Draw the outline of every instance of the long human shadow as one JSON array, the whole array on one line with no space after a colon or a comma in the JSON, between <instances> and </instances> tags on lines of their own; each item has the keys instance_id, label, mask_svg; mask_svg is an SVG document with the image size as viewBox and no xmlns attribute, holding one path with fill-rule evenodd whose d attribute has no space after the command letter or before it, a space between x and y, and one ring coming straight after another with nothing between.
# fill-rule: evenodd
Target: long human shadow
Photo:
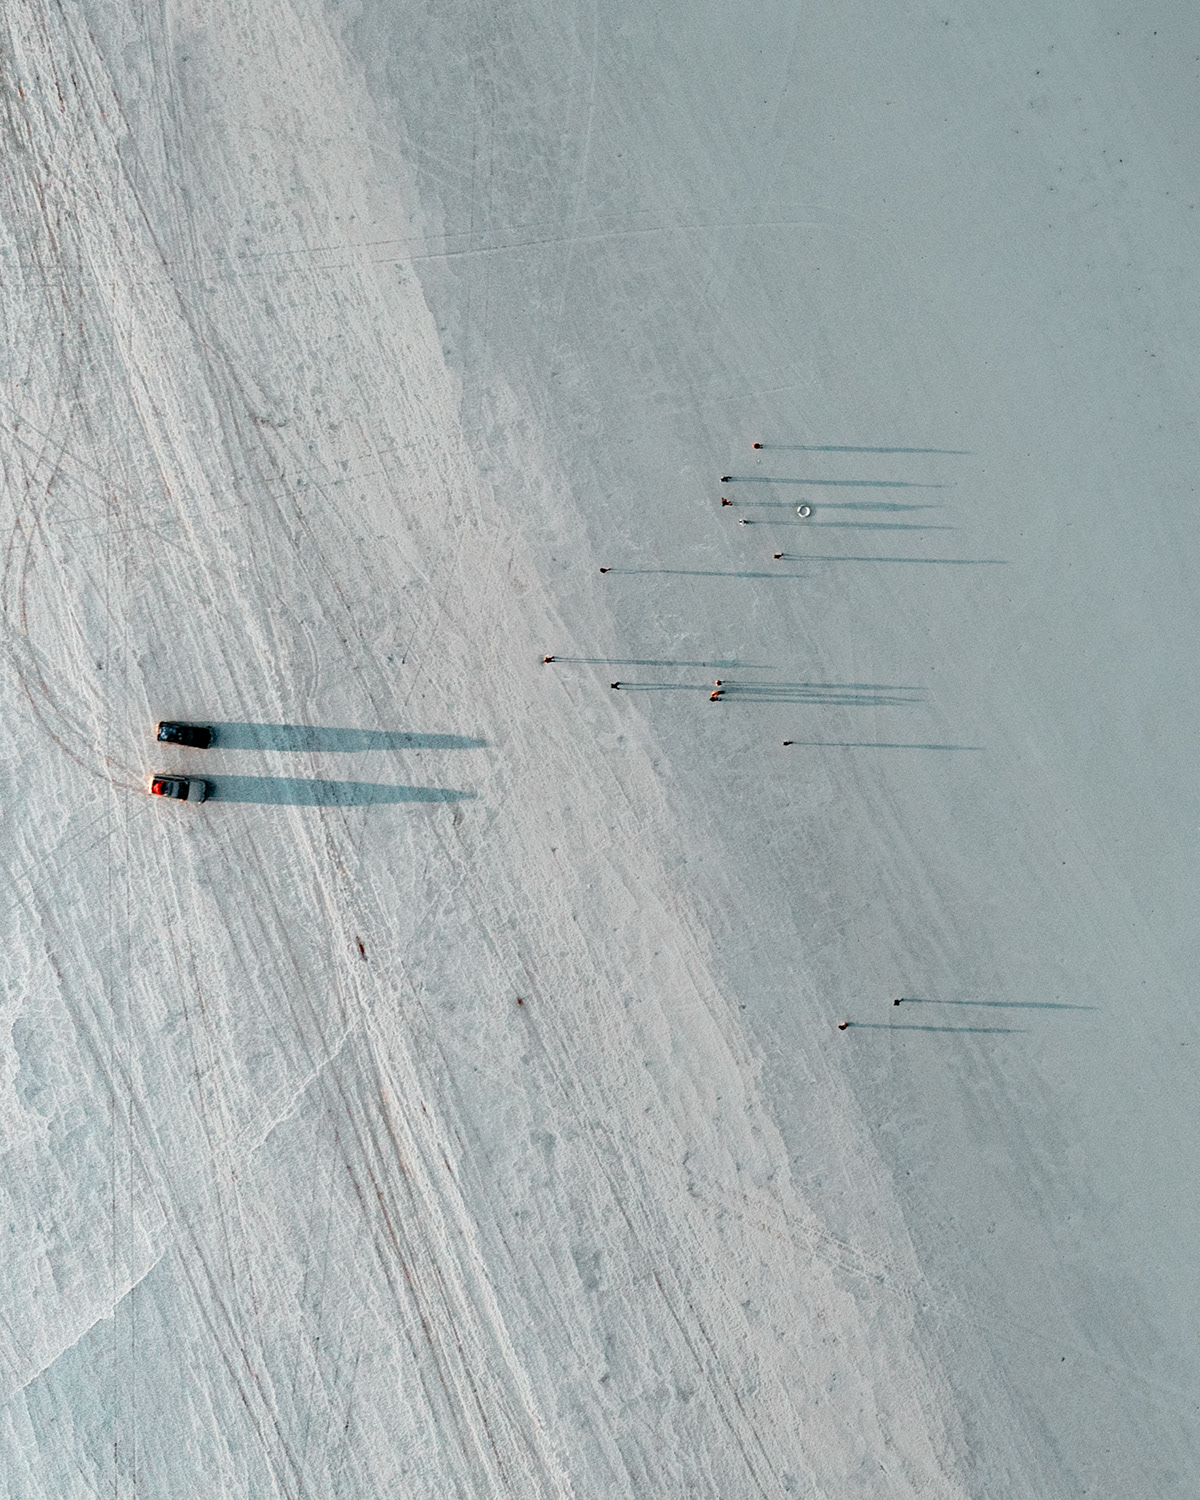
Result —
<instances>
[{"instance_id":1,"label":"long human shadow","mask_svg":"<svg viewBox=\"0 0 1200 1500\"><path fill-rule=\"evenodd\" d=\"M942 509L941 505L927 504L910 504L894 502L862 501L821 501L821 511L868 511L891 512L910 512L928 509ZM787 502L747 502L755 506L764 505L776 506L780 508L791 509L791 501Z\"/></svg>"},{"instance_id":2,"label":"long human shadow","mask_svg":"<svg viewBox=\"0 0 1200 1500\"><path fill-rule=\"evenodd\" d=\"M825 555L802 553L789 557L787 561L795 563L866 563L975 566L1007 566L1007 560L991 559L964 559L845 555ZM608 571L614 575L637 576L682 576L716 578L766 579L777 581L805 581L810 577L808 573L751 571L654 568L630 568L612 567Z\"/></svg>"},{"instance_id":3,"label":"long human shadow","mask_svg":"<svg viewBox=\"0 0 1200 1500\"><path fill-rule=\"evenodd\" d=\"M396 731L327 726L231 722L214 724L213 745L223 749L241 749L291 752L310 751L330 751L341 752L413 749L455 750L481 748L487 745L486 740L446 734L419 734Z\"/></svg>"},{"instance_id":4,"label":"long human shadow","mask_svg":"<svg viewBox=\"0 0 1200 1500\"><path fill-rule=\"evenodd\" d=\"M934 448L892 447L833 445L771 444L759 443L754 445L756 449L763 451L786 451L852 453L897 454L938 454L952 456L968 456L972 450L945 450Z\"/></svg>"},{"instance_id":5,"label":"long human shadow","mask_svg":"<svg viewBox=\"0 0 1200 1500\"><path fill-rule=\"evenodd\" d=\"M927 509L943 509L942 505L928 504L910 504L894 502L860 501L820 501L821 512L836 510L868 511L885 512L912 512ZM743 508L793 510L793 501L783 502L755 501L739 502Z\"/></svg>"},{"instance_id":6,"label":"long human shadow","mask_svg":"<svg viewBox=\"0 0 1200 1500\"><path fill-rule=\"evenodd\" d=\"M713 570L655 568L629 568L613 567L607 570L614 575L639 576L680 576L720 578L767 579L778 581L794 580L804 581L809 575L801 573ZM798 560L808 561L807 557Z\"/></svg>"},{"instance_id":7,"label":"long human shadow","mask_svg":"<svg viewBox=\"0 0 1200 1500\"><path fill-rule=\"evenodd\" d=\"M800 740L794 740L790 742L795 746L815 748L860 748L902 750L947 751L966 751L979 752L986 747L968 745L924 743L876 742L823 742Z\"/></svg>"},{"instance_id":8,"label":"long human shadow","mask_svg":"<svg viewBox=\"0 0 1200 1500\"><path fill-rule=\"evenodd\" d=\"M840 707L916 706L924 702L923 690L915 687L868 684L791 683L756 684L723 683L721 689L724 700L734 702L777 703ZM709 685L651 682L622 681L619 690L635 692L711 692Z\"/></svg>"},{"instance_id":9,"label":"long human shadow","mask_svg":"<svg viewBox=\"0 0 1200 1500\"><path fill-rule=\"evenodd\" d=\"M773 477L767 476L746 476L726 475L721 477L721 483L752 483L828 487L877 488L947 488L944 484L901 481L879 481Z\"/></svg>"},{"instance_id":10,"label":"long human shadow","mask_svg":"<svg viewBox=\"0 0 1200 1500\"><path fill-rule=\"evenodd\" d=\"M963 559L844 555L823 555L804 553L796 556L795 561L839 563L846 562L938 565L1003 566L1008 565L1007 560L995 559Z\"/></svg>"},{"instance_id":11,"label":"long human shadow","mask_svg":"<svg viewBox=\"0 0 1200 1500\"><path fill-rule=\"evenodd\" d=\"M864 695L839 697L829 696L816 696L800 691L781 691L777 693L759 693L749 689L732 695L722 688L723 701L747 704L777 704L791 706L858 707L919 706L924 700L916 697L912 698Z\"/></svg>"},{"instance_id":12,"label":"long human shadow","mask_svg":"<svg viewBox=\"0 0 1200 1500\"><path fill-rule=\"evenodd\" d=\"M959 1027L903 1024L871 1023L852 1021L847 1023L847 1029L874 1029L892 1031L910 1031L967 1034L1027 1034L1028 1028L992 1027L979 1027L965 1026Z\"/></svg>"},{"instance_id":13,"label":"long human shadow","mask_svg":"<svg viewBox=\"0 0 1200 1500\"><path fill-rule=\"evenodd\" d=\"M857 521L822 521L810 519L806 520L792 520L783 524L812 530L827 529L859 529L892 532L922 532L959 530L956 526L931 524L915 524Z\"/></svg>"},{"instance_id":14,"label":"long human shadow","mask_svg":"<svg viewBox=\"0 0 1200 1500\"><path fill-rule=\"evenodd\" d=\"M785 697L789 700L832 706L893 706L921 704L924 700L924 689L911 685L844 683L795 682L791 683L727 683L722 686L723 695L732 700L752 699L767 701Z\"/></svg>"},{"instance_id":15,"label":"long human shadow","mask_svg":"<svg viewBox=\"0 0 1200 1500\"><path fill-rule=\"evenodd\" d=\"M220 776L211 779L209 798L214 801L292 806L342 807L380 804L457 802L474 798L474 792L455 789L351 781L251 776Z\"/></svg>"},{"instance_id":16,"label":"long human shadow","mask_svg":"<svg viewBox=\"0 0 1200 1500\"><path fill-rule=\"evenodd\" d=\"M1052 1002L1009 1002L989 1000L938 1000L905 996L901 1001L902 1005L921 1004L962 1006L978 1006L996 1008L1029 1008L1055 1010L1095 1011L1099 1008L1094 1006Z\"/></svg>"},{"instance_id":17,"label":"long human shadow","mask_svg":"<svg viewBox=\"0 0 1200 1500\"><path fill-rule=\"evenodd\" d=\"M726 659L703 661L663 659L576 658L556 655L553 659L554 663L614 666L676 667L690 667L734 670L773 670L769 666Z\"/></svg>"}]
</instances>

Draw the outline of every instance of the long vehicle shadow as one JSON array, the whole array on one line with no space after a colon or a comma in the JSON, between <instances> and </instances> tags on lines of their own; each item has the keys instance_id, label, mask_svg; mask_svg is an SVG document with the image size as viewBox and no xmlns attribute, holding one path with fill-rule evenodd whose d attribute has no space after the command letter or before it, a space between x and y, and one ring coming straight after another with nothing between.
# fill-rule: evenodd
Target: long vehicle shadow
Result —
<instances>
[{"instance_id":1,"label":"long vehicle shadow","mask_svg":"<svg viewBox=\"0 0 1200 1500\"><path fill-rule=\"evenodd\" d=\"M384 804L457 802L471 799L476 795L469 791L444 788L314 779L246 776L220 776L211 778L209 800L216 801L270 805L340 807Z\"/></svg>"},{"instance_id":2,"label":"long vehicle shadow","mask_svg":"<svg viewBox=\"0 0 1200 1500\"><path fill-rule=\"evenodd\" d=\"M423 734L344 727L284 724L230 722L214 724L213 746L225 749L241 749L291 752L310 751L350 752L413 749L456 750L482 748L487 744L486 740L446 734Z\"/></svg>"}]
</instances>

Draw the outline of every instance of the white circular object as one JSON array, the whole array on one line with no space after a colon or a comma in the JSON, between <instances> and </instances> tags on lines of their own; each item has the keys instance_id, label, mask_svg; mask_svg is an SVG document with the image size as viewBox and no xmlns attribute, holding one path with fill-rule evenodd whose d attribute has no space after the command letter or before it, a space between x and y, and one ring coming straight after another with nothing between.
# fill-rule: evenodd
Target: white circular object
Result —
<instances>
[{"instance_id":1,"label":"white circular object","mask_svg":"<svg viewBox=\"0 0 1200 1500\"><path fill-rule=\"evenodd\" d=\"M807 518L811 516L811 507L806 505L802 505L797 508L797 514L803 518Z\"/></svg>"}]
</instances>

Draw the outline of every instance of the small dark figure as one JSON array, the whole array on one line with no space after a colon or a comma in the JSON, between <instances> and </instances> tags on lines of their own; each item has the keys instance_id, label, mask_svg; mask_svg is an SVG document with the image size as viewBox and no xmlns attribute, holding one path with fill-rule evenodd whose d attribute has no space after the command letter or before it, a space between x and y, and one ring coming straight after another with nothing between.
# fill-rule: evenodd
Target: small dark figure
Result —
<instances>
[{"instance_id":1,"label":"small dark figure","mask_svg":"<svg viewBox=\"0 0 1200 1500\"><path fill-rule=\"evenodd\" d=\"M783 746L791 746L794 742L789 739L783 742Z\"/></svg>"},{"instance_id":2,"label":"small dark figure","mask_svg":"<svg viewBox=\"0 0 1200 1500\"><path fill-rule=\"evenodd\" d=\"M733 502L722 495L720 503L722 507L732 507Z\"/></svg>"},{"instance_id":3,"label":"small dark figure","mask_svg":"<svg viewBox=\"0 0 1200 1500\"><path fill-rule=\"evenodd\" d=\"M838 1022L838 1029L843 1031L848 1028L849 1023L845 1021Z\"/></svg>"},{"instance_id":4,"label":"small dark figure","mask_svg":"<svg viewBox=\"0 0 1200 1500\"><path fill-rule=\"evenodd\" d=\"M779 560L783 558L784 554L782 552L778 552L773 554L774 560Z\"/></svg>"},{"instance_id":5,"label":"small dark figure","mask_svg":"<svg viewBox=\"0 0 1200 1500\"><path fill-rule=\"evenodd\" d=\"M710 701L716 702L721 701L722 695L720 689L716 689L710 693Z\"/></svg>"},{"instance_id":6,"label":"small dark figure","mask_svg":"<svg viewBox=\"0 0 1200 1500\"><path fill-rule=\"evenodd\" d=\"M524 1001L522 997L517 997L516 1003L519 1007L524 1005Z\"/></svg>"},{"instance_id":7,"label":"small dark figure","mask_svg":"<svg viewBox=\"0 0 1200 1500\"><path fill-rule=\"evenodd\" d=\"M756 442L752 445L754 449L761 449L763 445L759 442Z\"/></svg>"},{"instance_id":8,"label":"small dark figure","mask_svg":"<svg viewBox=\"0 0 1200 1500\"><path fill-rule=\"evenodd\" d=\"M618 690L620 689L620 685L619 681L615 681L610 684L611 689Z\"/></svg>"},{"instance_id":9,"label":"small dark figure","mask_svg":"<svg viewBox=\"0 0 1200 1500\"><path fill-rule=\"evenodd\" d=\"M548 664L556 661L556 657L553 655L545 655L543 658L543 664Z\"/></svg>"},{"instance_id":10,"label":"small dark figure","mask_svg":"<svg viewBox=\"0 0 1200 1500\"><path fill-rule=\"evenodd\" d=\"M738 518L738 524L745 526L751 524L750 520L746 518Z\"/></svg>"},{"instance_id":11,"label":"small dark figure","mask_svg":"<svg viewBox=\"0 0 1200 1500\"><path fill-rule=\"evenodd\" d=\"M723 687L723 680L717 678L714 682L714 687L719 688Z\"/></svg>"},{"instance_id":12,"label":"small dark figure","mask_svg":"<svg viewBox=\"0 0 1200 1500\"><path fill-rule=\"evenodd\" d=\"M901 998L896 998L892 1000L894 1006L899 1006L901 1003Z\"/></svg>"},{"instance_id":13,"label":"small dark figure","mask_svg":"<svg viewBox=\"0 0 1200 1500\"><path fill-rule=\"evenodd\" d=\"M733 477L732 475L721 476L721 482L731 482Z\"/></svg>"},{"instance_id":14,"label":"small dark figure","mask_svg":"<svg viewBox=\"0 0 1200 1500\"><path fill-rule=\"evenodd\" d=\"M603 575L612 569L609 567L600 567L599 571Z\"/></svg>"}]
</instances>

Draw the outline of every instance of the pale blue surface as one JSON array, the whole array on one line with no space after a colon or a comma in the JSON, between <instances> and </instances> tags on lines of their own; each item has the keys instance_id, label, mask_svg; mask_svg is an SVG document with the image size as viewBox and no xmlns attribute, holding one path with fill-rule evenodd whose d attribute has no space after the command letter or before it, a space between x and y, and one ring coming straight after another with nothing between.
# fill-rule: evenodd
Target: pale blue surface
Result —
<instances>
[{"instance_id":1,"label":"pale blue surface","mask_svg":"<svg viewBox=\"0 0 1200 1500\"><path fill-rule=\"evenodd\" d=\"M609 577L598 583L551 535L540 535L543 583L585 647L600 608L612 610L595 667L568 666L602 692L623 659L656 658L627 710L646 716L677 780L676 815L695 826L700 858L685 877L710 915L731 985L769 1062L770 1095L806 1188L835 1225L840 1202L801 1083L813 1051L848 1079L891 1173L930 1288L923 1331L953 1384L978 1495L1191 1495L1200 1483L1197 1054L1197 583L1198 207L1200 32L1191 8L818 5L456 5L419 13L367 1L350 33L429 216L416 259L482 460L515 512L524 504L519 440L497 429L493 393L504 381L553 453ZM806 485L810 524L743 485L720 485L724 473ZM696 658L747 660L721 708L705 703ZM1003 567L934 566L931 559L1003 561Z\"/></svg>"}]
</instances>

